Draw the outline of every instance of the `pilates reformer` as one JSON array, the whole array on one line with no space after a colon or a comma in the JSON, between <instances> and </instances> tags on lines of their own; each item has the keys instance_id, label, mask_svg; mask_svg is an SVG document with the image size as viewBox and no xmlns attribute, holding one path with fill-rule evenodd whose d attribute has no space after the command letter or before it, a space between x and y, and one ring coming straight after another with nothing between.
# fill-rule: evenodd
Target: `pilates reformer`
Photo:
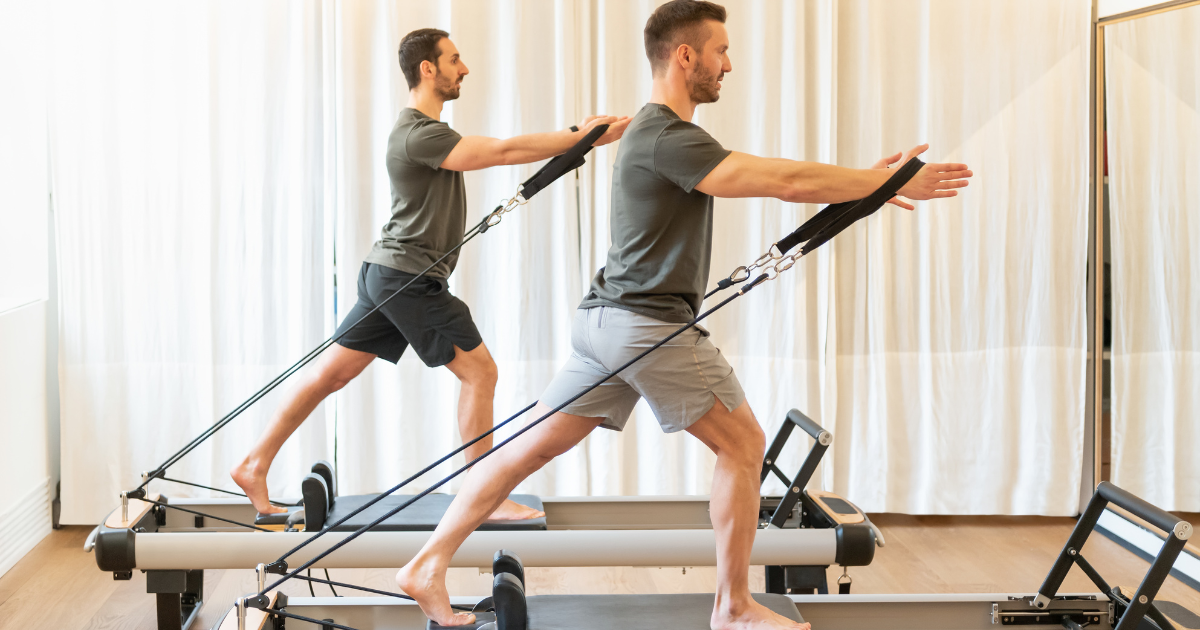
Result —
<instances>
[{"instance_id":1,"label":"pilates reformer","mask_svg":"<svg viewBox=\"0 0 1200 630\"><path fill-rule=\"evenodd\" d=\"M394 508L379 507L375 510L386 512L344 536L337 530L356 516L373 508L402 488L474 443L513 421L532 408L532 404L383 493L364 501L337 521L313 533L270 563L259 563L256 567L261 587L256 595L239 599L238 625L245 626L247 607L269 611L274 619L286 618L287 614L271 608L276 600L267 595L286 580L297 579L322 582L319 578L306 577L300 572L317 566L331 566L333 556L351 557L350 553L340 552L350 542L365 535L374 540L382 536L395 537L413 532L387 532L373 531L402 511L424 499L484 457L495 451L664 344L759 285L774 279L792 267L796 262L857 220L874 213L920 170L924 163L914 157L899 168L880 189L863 199L828 206L790 234L777 242L752 264L738 268L705 297L735 285L745 283L737 291L606 376L548 413L532 421L482 455L418 494L401 500ZM150 534L149 525L167 527L166 511L175 511L257 530L271 530L260 525L253 525L161 500L161 495L150 496L146 489L150 482L159 478L167 480L164 473L168 468L335 341L336 337L328 340L186 446L153 471L144 475L140 486L121 495L120 518L111 517L105 524L109 531L98 528L94 539L97 549L105 549L96 555L104 570L113 570L115 578L129 577L133 567L145 570L159 570L163 573L155 580L148 579L148 590L159 594L159 627L182 627L190 624L198 607L193 602L190 614L182 602L186 600L194 602L201 597L202 584L194 566L203 560L193 558L180 564L192 566L169 569L148 566L149 560L139 562L138 557L156 556L156 543L167 540L167 532L155 532L155 537L143 536L144 542L134 545L137 535ZM842 499L830 496L807 496L808 501L800 501L801 485L792 485L783 499L806 506L821 506L825 509L802 512L814 518L821 512L839 525L833 528L834 541L845 532L870 533L870 543L861 546L873 555L874 532L860 511ZM523 185L516 196L495 210L465 236L462 242L448 253L455 251L472 238L498 222L501 216L527 200L536 189L522 197L522 192L540 181L542 187L565 172L580 165L594 138L585 140L551 162ZM770 559L753 553L750 561L777 567L770 579L775 588L789 590L790 580L800 584L807 577L780 564L787 553L771 554ZM781 502L765 522L767 529L758 531L754 552L761 552L758 542L764 539L781 539L788 516ZM644 560L663 548L661 541L648 543L644 532L632 543L641 547L640 557ZM772 472L787 480L773 463L780 452L767 453L761 478ZM180 540L184 533L173 533L172 543L176 548L193 549L201 540ZM375 545L370 548L360 543L357 547L360 558L377 558L381 555ZM588 564L613 565L616 559L605 550L605 563L589 560ZM838 558L835 543L834 560L848 567L852 562L849 557ZM280 574L281 578L268 586L266 580L267 573ZM282 532L264 540L276 540L299 532ZM325 537L326 546L307 547L321 537ZM654 561L653 565L701 564ZM813 564L807 557L795 563L800 567ZM163 607L164 599L173 602L178 597L181 604ZM372 566L365 560L350 564L356 567ZM828 439L817 438L818 446L827 447ZM473 536L486 536L493 532L476 532ZM684 538L676 532L672 532L671 539ZM293 568L288 562L289 558L300 565ZM596 137L604 131L598 128L592 132ZM334 504L334 495L329 494L329 506ZM553 561L554 566L565 566L563 561ZM855 528L844 527L851 524L867 525ZM468 566L479 566L478 560L474 559ZM548 529L540 535L545 536L555 532ZM123 538L125 544L109 544ZM716 556L710 541L710 557ZM124 564L109 563L114 557ZM131 505L136 506L135 515L130 514ZM788 252L803 243L798 252ZM319 510L315 511L305 519L312 519ZM505 532L506 537L522 532ZM789 417L794 423L803 426L799 421ZM294 529L299 521L292 521L291 525ZM862 521L847 522L851 517Z\"/></svg>"},{"instance_id":2,"label":"pilates reformer","mask_svg":"<svg viewBox=\"0 0 1200 630\"><path fill-rule=\"evenodd\" d=\"M302 571L309 569L444 485L480 461L625 370L652 352L759 285L778 277L792 267L798 260L829 240L857 220L871 215L891 199L924 165L919 159L912 158L904 164L878 189L863 199L830 205L823 209L790 234L773 244L766 253L747 266L738 267L713 290L704 299L732 286L744 283L735 293L697 315L693 319L581 391L526 425L467 464L334 543L294 568L288 562L289 558L295 561L297 552L329 531L324 529L270 563L257 565L258 593L238 598L234 625L240 630L256 625L262 626L270 618L272 625L287 619L295 619L333 628L356 629L282 611L277 588L286 581L296 579L319 582L411 600L407 595L302 576ZM414 476L361 506L334 526L344 524L356 513L364 511L414 480ZM768 449L760 481L768 472L778 454ZM251 608L263 612L257 623L248 616ZM491 429L489 434L518 416L514 416ZM424 470L448 460L448 454ZM279 579L269 582L269 574L281 575ZM768 532L779 525L768 522ZM800 493L799 487L791 487L790 493ZM752 549L750 563L756 562ZM788 253L799 245L798 252Z\"/></svg>"},{"instance_id":3,"label":"pilates reformer","mask_svg":"<svg viewBox=\"0 0 1200 630\"><path fill-rule=\"evenodd\" d=\"M124 521L117 509L88 538L99 568L122 580L136 570L146 571L148 592L156 594L160 629L185 627L203 602L203 571L209 569L252 569L275 558L317 532L325 530L376 495L338 496L333 466L319 461L302 482L303 501L283 513L261 518L246 499L184 499L159 496L157 500L183 509L176 510L134 499ZM514 494L512 500L546 512L545 518L484 524L455 556L454 566L488 568L495 548L513 549L531 566L711 566L716 562L707 496L593 497L540 497ZM766 566L769 593L828 593L826 570L830 565L866 566L885 540L858 507L831 492L804 489L832 441L832 435L797 409L789 412L763 458L761 482L773 475L788 486L785 495L760 498L760 526L751 561ZM386 568L404 565L424 543L453 496L431 493L363 535L359 545L341 549L312 568ZM787 478L777 463L797 427L814 440L796 475ZM392 495L331 530L331 543L338 540L336 532L352 532L411 497ZM231 522L252 523L270 531L268 536ZM296 561L304 561L327 547L315 546L307 555L297 554ZM839 582L839 592L849 592L849 582Z\"/></svg>"},{"instance_id":4,"label":"pilates reformer","mask_svg":"<svg viewBox=\"0 0 1200 630\"><path fill-rule=\"evenodd\" d=\"M979 630L1009 626L1061 627L1065 630L1174 630L1175 626L1155 603L1155 597L1192 532L1192 525L1105 481L1100 484L1037 593L892 595L805 595L755 594L756 601L791 620L810 622L816 630ZM460 628L487 630L598 630L618 627L623 630L708 630L713 594L649 595L525 595L523 563L510 551L500 550L493 558L493 585L491 597L452 597L452 605L475 612L477 624ZM385 597L289 597L272 590L263 609L247 607L245 599L240 600L213 629L273 630L284 627L351 630L445 630L427 619L414 602ZM1080 552L1104 510L1111 502L1167 533L1167 539L1137 589L1131 594L1109 585ZM1079 566L1100 592L1080 594L1058 593L1071 567Z\"/></svg>"}]
</instances>

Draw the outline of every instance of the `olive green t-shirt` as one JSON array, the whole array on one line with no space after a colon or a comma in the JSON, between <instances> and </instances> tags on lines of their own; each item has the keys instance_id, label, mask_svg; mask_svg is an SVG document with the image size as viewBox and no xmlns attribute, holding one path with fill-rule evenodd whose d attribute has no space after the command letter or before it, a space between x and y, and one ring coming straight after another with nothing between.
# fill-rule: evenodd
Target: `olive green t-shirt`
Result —
<instances>
[{"instance_id":1,"label":"olive green t-shirt","mask_svg":"<svg viewBox=\"0 0 1200 630\"><path fill-rule=\"evenodd\" d=\"M435 120L412 108L404 108L389 137L386 156L386 165L391 185L392 217L383 227L381 237L365 258L366 262L378 264L411 274L418 274L462 240L466 217L466 196L462 173L440 168L441 164L462 138L444 122ZM431 277L448 278L454 269L458 258L457 251L428 272Z\"/></svg>"},{"instance_id":2,"label":"olive green t-shirt","mask_svg":"<svg viewBox=\"0 0 1200 630\"><path fill-rule=\"evenodd\" d=\"M707 286L711 254L713 198L693 188L731 153L697 125L681 120L668 106L649 103L636 114L621 139L614 166L610 213L611 244L605 265L594 278L580 308L613 306L668 322L688 322L697 314Z\"/></svg>"}]
</instances>

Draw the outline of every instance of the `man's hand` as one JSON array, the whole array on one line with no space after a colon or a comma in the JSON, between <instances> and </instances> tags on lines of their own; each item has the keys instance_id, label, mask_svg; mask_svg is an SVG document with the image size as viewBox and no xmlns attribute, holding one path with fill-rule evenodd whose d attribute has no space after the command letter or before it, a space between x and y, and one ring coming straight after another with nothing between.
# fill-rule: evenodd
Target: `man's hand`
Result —
<instances>
[{"instance_id":1,"label":"man's hand","mask_svg":"<svg viewBox=\"0 0 1200 630\"><path fill-rule=\"evenodd\" d=\"M914 200L925 200L957 196L956 189L966 187L973 174L964 163L927 163L921 169L907 184L898 191L897 197L901 196ZM929 147L928 143L914 147L904 154L899 161L901 165L910 159L924 153ZM913 206L895 198L890 203L912 210ZM886 165L896 161L889 157L882 160L873 168L879 168L880 163Z\"/></svg>"},{"instance_id":2,"label":"man's hand","mask_svg":"<svg viewBox=\"0 0 1200 630\"><path fill-rule=\"evenodd\" d=\"M605 124L609 125L609 129L592 145L595 147L603 146L620 139L631 120L629 116L621 116L621 117L601 115L593 115L587 117L577 126L585 135L596 126L601 124Z\"/></svg>"},{"instance_id":3,"label":"man's hand","mask_svg":"<svg viewBox=\"0 0 1200 630\"><path fill-rule=\"evenodd\" d=\"M884 157L869 168L876 170L881 170L890 168L892 164L898 162L903 155L902 151L892 155ZM906 202L898 197L894 197L886 202L911 211L915 210L915 206Z\"/></svg>"}]
</instances>

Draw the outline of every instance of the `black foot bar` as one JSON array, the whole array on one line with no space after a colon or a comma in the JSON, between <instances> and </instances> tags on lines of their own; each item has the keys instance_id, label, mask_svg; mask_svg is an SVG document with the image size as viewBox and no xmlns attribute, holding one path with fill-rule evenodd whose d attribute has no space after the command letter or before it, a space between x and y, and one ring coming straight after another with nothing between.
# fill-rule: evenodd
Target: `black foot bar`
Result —
<instances>
[{"instance_id":1,"label":"black foot bar","mask_svg":"<svg viewBox=\"0 0 1200 630\"><path fill-rule=\"evenodd\" d=\"M791 409L766 453L760 477L760 487L770 472L789 487L771 517L767 527L782 528L799 501L803 491L833 439L831 434L797 409ZM816 441L795 477L789 480L777 466L777 461L795 427L799 427Z\"/></svg>"},{"instance_id":2,"label":"black foot bar","mask_svg":"<svg viewBox=\"0 0 1200 630\"><path fill-rule=\"evenodd\" d=\"M1101 482L1032 603L1036 608L1045 609L1054 598L1073 564L1078 564L1088 577L1112 600L1118 621L1114 622L1115 630L1136 630L1146 616L1163 630L1173 630L1173 626L1152 603L1193 530L1190 524L1110 483ZM1115 504L1166 533L1167 539L1132 598L1126 600L1119 590L1109 586L1095 569L1081 555L1082 548L1109 503Z\"/></svg>"}]
</instances>

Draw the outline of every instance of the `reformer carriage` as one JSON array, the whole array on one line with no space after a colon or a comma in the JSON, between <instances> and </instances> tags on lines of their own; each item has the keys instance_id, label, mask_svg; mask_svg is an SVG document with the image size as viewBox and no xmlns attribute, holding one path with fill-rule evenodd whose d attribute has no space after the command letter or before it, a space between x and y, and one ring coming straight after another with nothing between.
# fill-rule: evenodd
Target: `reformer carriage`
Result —
<instances>
[{"instance_id":1,"label":"reformer carriage","mask_svg":"<svg viewBox=\"0 0 1200 630\"><path fill-rule=\"evenodd\" d=\"M391 496L336 526L348 514L377 495L337 496L333 466L320 461L303 480L303 500L288 512L261 519L246 499L173 499L157 494L160 505L135 499L123 510L118 507L88 538L100 568L120 579L131 577L134 569L147 572L147 590L157 596L159 630L186 628L203 601L203 571L213 569L251 569L273 561L319 532L326 531L324 542L298 551L290 560L297 564L306 562L411 496ZM528 566L549 567L605 566L714 566L714 539L705 496L587 497L544 497L512 495L513 500L546 511L544 519L489 523L473 534L455 556L453 566L491 568L496 548L512 549ZM760 522L751 562L767 566L768 590L775 593L828 593L826 567L836 564L846 567L868 565L885 540L863 512L847 500L829 492L804 489L832 441L832 436L799 410L790 410L765 455L761 477L775 476L789 488L785 495L761 497ZM394 568L407 563L426 541L452 496L432 493L361 536L358 541L320 560L313 568ZM796 474L786 477L776 463L798 427L814 441Z\"/></svg>"}]
</instances>

